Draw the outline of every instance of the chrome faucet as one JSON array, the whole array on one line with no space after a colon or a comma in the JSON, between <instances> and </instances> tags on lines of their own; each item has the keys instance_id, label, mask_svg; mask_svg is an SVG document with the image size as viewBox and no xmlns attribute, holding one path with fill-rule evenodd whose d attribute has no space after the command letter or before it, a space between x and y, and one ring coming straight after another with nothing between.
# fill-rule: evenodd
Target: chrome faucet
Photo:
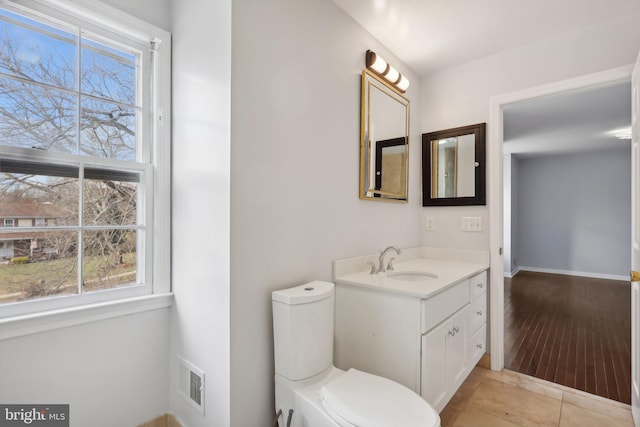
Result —
<instances>
[{"instance_id":1,"label":"chrome faucet","mask_svg":"<svg viewBox=\"0 0 640 427\"><path fill-rule=\"evenodd\" d=\"M384 265L384 258L387 253L388 252L392 250L396 252L397 255L401 255L401 250L393 246L390 246L380 252L378 269L377 270L378 274L386 271ZM393 269L390 262L388 267L387 268Z\"/></svg>"}]
</instances>

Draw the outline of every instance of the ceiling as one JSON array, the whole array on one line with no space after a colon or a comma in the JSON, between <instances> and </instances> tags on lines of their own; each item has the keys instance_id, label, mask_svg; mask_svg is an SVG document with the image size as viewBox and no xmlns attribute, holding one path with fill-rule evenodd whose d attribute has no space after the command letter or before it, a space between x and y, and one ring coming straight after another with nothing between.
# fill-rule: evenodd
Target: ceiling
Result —
<instances>
[{"instance_id":1,"label":"ceiling","mask_svg":"<svg viewBox=\"0 0 640 427\"><path fill-rule=\"evenodd\" d=\"M589 151L630 147L630 139L620 139L615 136L616 131L631 127L631 86L630 81L616 84L561 93L505 105L503 109L504 118L503 151L520 157L549 154L555 154L579 151Z\"/></svg>"},{"instance_id":2,"label":"ceiling","mask_svg":"<svg viewBox=\"0 0 640 427\"><path fill-rule=\"evenodd\" d=\"M636 0L535 0L531 1L495 0L335 0L333 1L420 76L442 69L537 41L550 38L610 20L640 9L640 2Z\"/></svg>"},{"instance_id":3,"label":"ceiling","mask_svg":"<svg viewBox=\"0 0 640 427\"><path fill-rule=\"evenodd\" d=\"M640 9L640 0L546 0L524 1L502 0L332 0L421 77L436 71L541 40L552 38L602 23ZM628 146L630 141L615 138L610 131L630 126L630 83L624 83L538 98L504 106L504 151L514 153L520 156Z\"/></svg>"}]
</instances>

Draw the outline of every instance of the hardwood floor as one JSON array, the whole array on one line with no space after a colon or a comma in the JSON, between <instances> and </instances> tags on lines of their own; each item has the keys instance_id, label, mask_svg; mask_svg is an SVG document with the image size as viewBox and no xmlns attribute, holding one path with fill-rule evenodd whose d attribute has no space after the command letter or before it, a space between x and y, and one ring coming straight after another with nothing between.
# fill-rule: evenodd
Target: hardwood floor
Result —
<instances>
[{"instance_id":1,"label":"hardwood floor","mask_svg":"<svg viewBox=\"0 0 640 427\"><path fill-rule=\"evenodd\" d=\"M629 404L631 388L631 365L630 282L521 271L512 279L505 278L505 368L610 399Z\"/></svg>"}]
</instances>

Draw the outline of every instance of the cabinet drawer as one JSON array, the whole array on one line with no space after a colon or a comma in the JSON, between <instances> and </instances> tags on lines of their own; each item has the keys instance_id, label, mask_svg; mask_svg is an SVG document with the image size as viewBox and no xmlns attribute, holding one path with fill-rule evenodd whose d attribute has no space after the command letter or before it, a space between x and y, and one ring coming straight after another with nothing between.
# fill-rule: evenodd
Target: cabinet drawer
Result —
<instances>
[{"instance_id":1,"label":"cabinet drawer","mask_svg":"<svg viewBox=\"0 0 640 427\"><path fill-rule=\"evenodd\" d=\"M471 302L468 313L469 331L472 334L482 325L486 322L486 295L477 298Z\"/></svg>"},{"instance_id":2,"label":"cabinet drawer","mask_svg":"<svg viewBox=\"0 0 640 427\"><path fill-rule=\"evenodd\" d=\"M478 362L482 357L486 351L486 324L483 324L481 328L473 334L468 342L469 344L468 352L467 353L469 358L468 363L469 369L472 369Z\"/></svg>"},{"instance_id":3,"label":"cabinet drawer","mask_svg":"<svg viewBox=\"0 0 640 427\"><path fill-rule=\"evenodd\" d=\"M487 272L485 271L474 276L469 279L470 285L470 294L472 300L478 296L483 294L486 292L487 284Z\"/></svg>"},{"instance_id":4,"label":"cabinet drawer","mask_svg":"<svg viewBox=\"0 0 640 427\"><path fill-rule=\"evenodd\" d=\"M469 302L469 280L466 280L431 298L422 301L421 318L421 332L424 333L431 329L438 324L457 311Z\"/></svg>"}]
</instances>

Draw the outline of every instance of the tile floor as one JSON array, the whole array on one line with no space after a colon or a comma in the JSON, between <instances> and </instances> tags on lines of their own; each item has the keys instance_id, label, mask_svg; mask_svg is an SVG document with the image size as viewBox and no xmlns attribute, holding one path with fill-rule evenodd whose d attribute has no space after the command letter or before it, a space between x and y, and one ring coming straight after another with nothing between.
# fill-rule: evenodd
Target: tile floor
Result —
<instances>
[{"instance_id":1,"label":"tile floor","mask_svg":"<svg viewBox=\"0 0 640 427\"><path fill-rule=\"evenodd\" d=\"M148 422L139 425L136 427L182 427L181 425L172 414L164 414Z\"/></svg>"},{"instance_id":2,"label":"tile floor","mask_svg":"<svg viewBox=\"0 0 640 427\"><path fill-rule=\"evenodd\" d=\"M633 427L630 406L614 401L507 370L497 372L478 366L472 372L458 391L441 413L442 427L504 427L527 426L581 427Z\"/></svg>"}]
</instances>

